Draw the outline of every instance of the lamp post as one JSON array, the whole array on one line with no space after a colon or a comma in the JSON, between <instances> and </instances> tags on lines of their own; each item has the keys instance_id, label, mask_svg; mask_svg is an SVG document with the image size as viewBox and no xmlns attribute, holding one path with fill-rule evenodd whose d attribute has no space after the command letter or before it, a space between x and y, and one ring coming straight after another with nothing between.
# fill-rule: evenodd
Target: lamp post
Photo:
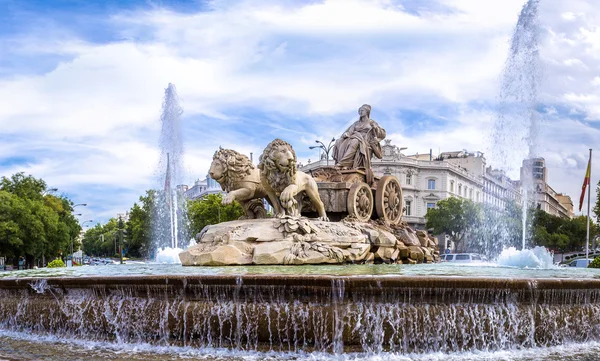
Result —
<instances>
[{"instance_id":1,"label":"lamp post","mask_svg":"<svg viewBox=\"0 0 600 361\"><path fill-rule=\"evenodd\" d=\"M73 251L73 240L71 237L71 246L70 244L71 252L71 266L72 264L72 260L74 252ZM87 220L83 222L79 225L83 228L84 224L89 222L93 222L93 220Z\"/></svg>"},{"instance_id":2,"label":"lamp post","mask_svg":"<svg viewBox=\"0 0 600 361\"><path fill-rule=\"evenodd\" d=\"M58 188L51 188L47 189L42 192L42 196L44 196L50 193L58 191Z\"/></svg>"},{"instance_id":3,"label":"lamp post","mask_svg":"<svg viewBox=\"0 0 600 361\"><path fill-rule=\"evenodd\" d=\"M123 248L122 250L123 244L123 231L124 225L123 220L121 215L119 215L118 228L119 249L119 251L120 264L123 264Z\"/></svg>"},{"instance_id":4,"label":"lamp post","mask_svg":"<svg viewBox=\"0 0 600 361\"><path fill-rule=\"evenodd\" d=\"M326 161L327 167L329 164L329 154L334 145L335 140L336 139L332 137L332 138L328 145L327 146L322 142L318 140L314 141L320 145L314 146L310 146L309 149L313 149L318 148L322 149L325 153L326 157Z\"/></svg>"},{"instance_id":5,"label":"lamp post","mask_svg":"<svg viewBox=\"0 0 600 361\"><path fill-rule=\"evenodd\" d=\"M72 267L73 257L73 238L71 235L70 240L70 255L71 256L67 257L67 267ZM87 204L85 203L78 203L80 204L76 204L71 207L72 208L71 212L73 212L75 208L75 207L82 206L87 206ZM80 213L76 213L78 214L72 214L75 216L79 216L83 215ZM89 220L90 223L93 220ZM85 221L84 223L88 222L89 221ZM79 225L82 226L83 224Z\"/></svg>"}]
</instances>

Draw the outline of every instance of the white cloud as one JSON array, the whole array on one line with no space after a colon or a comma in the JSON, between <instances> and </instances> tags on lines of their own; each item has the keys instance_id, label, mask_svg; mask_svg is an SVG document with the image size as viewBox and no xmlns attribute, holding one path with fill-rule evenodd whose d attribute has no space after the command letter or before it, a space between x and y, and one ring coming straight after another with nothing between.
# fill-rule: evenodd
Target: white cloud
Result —
<instances>
[{"instance_id":1,"label":"white cloud","mask_svg":"<svg viewBox=\"0 0 600 361\"><path fill-rule=\"evenodd\" d=\"M0 80L0 97L8 106L0 108L0 148L0 160L25 155L27 163L0 164L0 174L9 175L18 170L28 171L63 189L74 189L73 195L103 202L96 210L106 215L127 209L147 187L160 182L157 177L159 115L163 91L169 82L176 84L185 111L182 123L186 141L186 183L204 177L217 146L230 147L258 158L263 147L275 136L291 140L303 161L317 154L307 149L316 139L327 140L340 134L354 119L359 105L370 102L377 119L397 145L408 146L410 152L446 151L466 148L491 154L489 134L494 117L490 103L496 99L500 75L508 50L508 42L524 0L496 2L469 0L428 1L416 12L391 1L339 0L306 3L242 1L238 3L213 1L211 11L183 14L156 7L113 14L107 21L110 31L118 33L122 41L101 43L86 41L75 29L23 34L11 38L8 57L33 56L45 57L60 56L61 62L47 71L35 72L15 71ZM600 139L597 128L587 122L599 120L599 33L596 27L600 10L589 0L548 0L540 3L540 14L544 32L541 52L545 76L540 99L552 108L542 136L543 155L549 160L552 187L576 197L582 164L571 162L573 154L583 153ZM27 146L9 139L27 140ZM110 193L120 188L118 199Z\"/></svg>"}]
</instances>

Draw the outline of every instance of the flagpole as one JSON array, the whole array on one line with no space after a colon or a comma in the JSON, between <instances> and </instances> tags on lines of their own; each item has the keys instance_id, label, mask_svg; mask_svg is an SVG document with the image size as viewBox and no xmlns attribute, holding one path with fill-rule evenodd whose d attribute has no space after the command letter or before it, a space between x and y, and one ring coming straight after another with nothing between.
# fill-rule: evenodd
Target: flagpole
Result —
<instances>
[{"instance_id":1,"label":"flagpole","mask_svg":"<svg viewBox=\"0 0 600 361\"><path fill-rule=\"evenodd\" d=\"M589 152L590 150L589 159L589 167L590 171L588 185L588 197L587 214L587 218L586 243L586 263L589 262L589 248L590 226L590 214L591 192L591 170L592 154L592 150L590 147Z\"/></svg>"}]
</instances>

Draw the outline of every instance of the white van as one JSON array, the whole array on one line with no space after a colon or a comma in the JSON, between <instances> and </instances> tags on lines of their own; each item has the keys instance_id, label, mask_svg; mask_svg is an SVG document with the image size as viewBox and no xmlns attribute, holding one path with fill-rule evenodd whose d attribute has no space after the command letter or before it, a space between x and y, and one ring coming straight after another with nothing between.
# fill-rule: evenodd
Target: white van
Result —
<instances>
[{"instance_id":1,"label":"white van","mask_svg":"<svg viewBox=\"0 0 600 361\"><path fill-rule=\"evenodd\" d=\"M588 266L592 261L592 259L587 259L589 260L583 259L577 259L568 263L567 266L570 267L587 268Z\"/></svg>"},{"instance_id":2,"label":"white van","mask_svg":"<svg viewBox=\"0 0 600 361\"><path fill-rule=\"evenodd\" d=\"M475 262L488 262L486 257L478 254L472 253L459 253L457 254L445 254L440 256L442 262L458 262L462 263Z\"/></svg>"}]
</instances>

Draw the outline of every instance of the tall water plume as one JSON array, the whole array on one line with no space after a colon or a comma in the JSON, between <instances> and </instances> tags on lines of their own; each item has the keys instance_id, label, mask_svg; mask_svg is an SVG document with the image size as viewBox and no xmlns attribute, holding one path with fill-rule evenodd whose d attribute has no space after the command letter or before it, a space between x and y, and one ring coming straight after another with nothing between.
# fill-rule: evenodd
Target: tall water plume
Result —
<instances>
[{"instance_id":1,"label":"tall water plume","mask_svg":"<svg viewBox=\"0 0 600 361\"><path fill-rule=\"evenodd\" d=\"M492 156L502 170L516 174L524 159L531 159L539 157L539 125L540 119L537 109L539 104L538 97L542 73L539 53L540 43L540 28L538 12L539 0L530 0L523 6L511 40L510 48L503 72L499 97L499 106L492 134ZM525 167L521 173L522 198L521 231L521 248L525 248L526 239L528 238L527 211L533 203L534 192L534 180L530 167ZM510 243L511 232L505 225L503 244L508 245L516 245ZM513 234L515 227L510 227Z\"/></svg>"},{"instance_id":2,"label":"tall water plume","mask_svg":"<svg viewBox=\"0 0 600 361\"><path fill-rule=\"evenodd\" d=\"M179 99L174 85L170 83L166 89L162 106L161 123L161 132L159 140L159 145L161 150L157 173L160 186L155 199L155 208L152 233L156 249L177 249L187 242L187 218L186 203L177 185L181 184L183 179L183 158L184 150L180 122L180 117L183 111L179 103Z\"/></svg>"}]
</instances>

